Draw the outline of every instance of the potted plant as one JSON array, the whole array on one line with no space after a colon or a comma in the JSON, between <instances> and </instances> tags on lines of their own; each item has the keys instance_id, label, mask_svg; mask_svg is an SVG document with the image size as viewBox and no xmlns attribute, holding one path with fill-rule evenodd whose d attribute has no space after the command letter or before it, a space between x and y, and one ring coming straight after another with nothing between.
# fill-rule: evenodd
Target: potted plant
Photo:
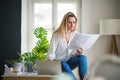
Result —
<instances>
[{"instance_id":1,"label":"potted plant","mask_svg":"<svg viewBox=\"0 0 120 80\"><path fill-rule=\"evenodd\" d=\"M34 34L35 36L38 40L35 46L32 50L31 52L26 52L21 55L19 59L19 61L24 61L24 64L27 65L28 63L32 63L34 65L36 60L45 60L46 59L46 55L48 54L46 54L48 50L49 46L49 41L47 39L47 30L46 29L42 27L39 27L34 30Z\"/></svg>"},{"instance_id":2,"label":"potted plant","mask_svg":"<svg viewBox=\"0 0 120 80\"><path fill-rule=\"evenodd\" d=\"M12 59L8 60L5 60L5 66L4 64L5 70L6 71L9 69L14 73L19 73L17 72L22 71L23 65L22 63L17 60L13 60ZM7 74L8 73L6 73L6 74Z\"/></svg>"}]
</instances>

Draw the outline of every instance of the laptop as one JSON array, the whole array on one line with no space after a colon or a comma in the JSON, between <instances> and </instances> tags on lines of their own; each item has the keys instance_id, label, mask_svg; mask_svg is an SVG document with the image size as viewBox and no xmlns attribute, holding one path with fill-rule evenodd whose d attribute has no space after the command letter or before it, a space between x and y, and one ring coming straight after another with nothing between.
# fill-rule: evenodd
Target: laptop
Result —
<instances>
[{"instance_id":1,"label":"laptop","mask_svg":"<svg viewBox=\"0 0 120 80\"><path fill-rule=\"evenodd\" d=\"M61 61L49 61L45 60L47 61L41 60L37 60L36 63L36 69L38 74L43 75L41 74L46 75L58 75L62 74Z\"/></svg>"}]
</instances>

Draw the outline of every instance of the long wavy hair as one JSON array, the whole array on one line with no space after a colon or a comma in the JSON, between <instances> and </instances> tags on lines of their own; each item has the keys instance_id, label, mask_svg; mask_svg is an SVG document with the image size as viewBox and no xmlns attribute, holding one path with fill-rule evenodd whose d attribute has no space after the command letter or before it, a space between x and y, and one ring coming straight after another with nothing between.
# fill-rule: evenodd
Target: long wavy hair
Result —
<instances>
[{"instance_id":1,"label":"long wavy hair","mask_svg":"<svg viewBox=\"0 0 120 80\"><path fill-rule=\"evenodd\" d=\"M74 13L70 12L69 12L65 14L61 23L57 30L56 29L54 33L58 33L60 36L65 37L65 35L67 32L67 22L69 17L75 17L76 23L77 25L77 18ZM75 28L73 31L76 29L76 25Z\"/></svg>"}]
</instances>

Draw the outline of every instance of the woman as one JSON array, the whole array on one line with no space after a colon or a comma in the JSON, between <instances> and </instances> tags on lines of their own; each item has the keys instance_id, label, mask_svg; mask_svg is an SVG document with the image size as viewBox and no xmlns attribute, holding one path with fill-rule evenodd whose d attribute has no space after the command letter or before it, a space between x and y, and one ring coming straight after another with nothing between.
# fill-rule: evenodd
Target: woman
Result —
<instances>
[{"instance_id":1,"label":"woman","mask_svg":"<svg viewBox=\"0 0 120 80\"><path fill-rule=\"evenodd\" d=\"M77 21L77 17L73 14L75 13L69 12L68 13L64 15L63 19L58 29L53 33L50 44L50 47L48 51L47 59L50 60L60 60L61 62L62 67L62 71L69 74L74 79L72 80L77 80L75 76L72 71L74 69L77 67L78 67L79 72L80 80L83 80L85 73L86 75L87 69L87 59L85 55L82 55L83 51L83 49L81 48L77 50L69 49L68 48L69 45L71 41L77 32L75 32Z\"/></svg>"}]
</instances>

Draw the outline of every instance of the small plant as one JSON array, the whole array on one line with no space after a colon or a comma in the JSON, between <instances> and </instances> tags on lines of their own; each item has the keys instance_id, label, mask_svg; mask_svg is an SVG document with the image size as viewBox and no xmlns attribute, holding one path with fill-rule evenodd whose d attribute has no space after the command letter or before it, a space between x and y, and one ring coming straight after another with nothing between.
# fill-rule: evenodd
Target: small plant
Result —
<instances>
[{"instance_id":1,"label":"small plant","mask_svg":"<svg viewBox=\"0 0 120 80\"><path fill-rule=\"evenodd\" d=\"M20 62L17 60L5 60L5 64L9 65L7 66L13 67L16 62Z\"/></svg>"}]
</instances>

